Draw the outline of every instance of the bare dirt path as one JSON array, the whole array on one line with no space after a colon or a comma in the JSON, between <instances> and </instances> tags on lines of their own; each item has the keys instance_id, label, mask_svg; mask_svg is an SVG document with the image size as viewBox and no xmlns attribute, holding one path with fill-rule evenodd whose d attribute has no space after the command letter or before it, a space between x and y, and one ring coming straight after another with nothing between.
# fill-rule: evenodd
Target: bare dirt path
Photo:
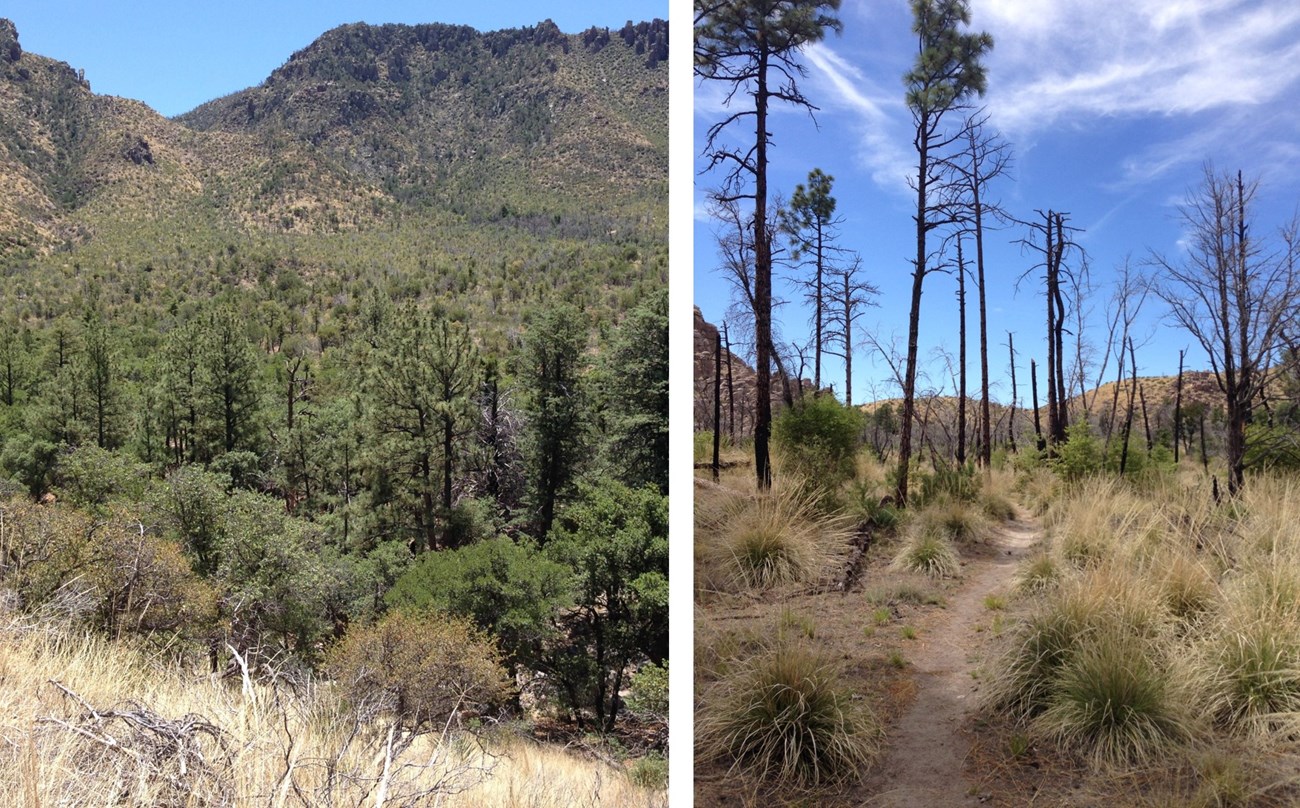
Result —
<instances>
[{"instance_id":1,"label":"bare dirt path","mask_svg":"<svg viewBox=\"0 0 1300 808\"><path fill-rule=\"evenodd\" d=\"M886 737L886 754L868 785L873 796L864 804L873 808L932 808L980 804L961 772L972 742L963 728L976 705L975 693L978 682L971 675L978 662L972 656L982 638L976 627L994 619L983 601L991 593L1005 593L1018 563L1043 534L1037 522L1023 517L1001 527L988 543L993 551L967 561L961 586L951 594L948 606L920 629L917 646L908 654L917 686L914 702Z\"/></svg>"}]
</instances>

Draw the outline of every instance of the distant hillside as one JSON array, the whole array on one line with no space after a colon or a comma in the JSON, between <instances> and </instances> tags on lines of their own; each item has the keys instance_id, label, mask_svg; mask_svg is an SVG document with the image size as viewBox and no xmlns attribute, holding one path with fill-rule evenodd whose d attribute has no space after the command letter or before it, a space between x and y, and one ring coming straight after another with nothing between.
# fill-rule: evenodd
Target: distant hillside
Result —
<instances>
[{"instance_id":1,"label":"distant hillside","mask_svg":"<svg viewBox=\"0 0 1300 808\"><path fill-rule=\"evenodd\" d=\"M175 119L164 118L139 101L93 94L88 78L68 64L25 52L12 23L0 19L0 214L0 296L18 301L4 316L34 325L95 300L111 309L138 308L131 317L147 327L162 313L184 319L197 301L238 289L255 301L270 298L328 340L368 288L379 284L391 297L431 300L458 319L473 319L484 327L483 338L504 345L516 336L529 310L548 299L563 299L588 310L597 329L667 283L667 24L660 20L566 35L548 21L532 27L483 34L458 25L348 25L335 29L294 55L259 86L213 101Z\"/></svg>"},{"instance_id":2,"label":"distant hillside","mask_svg":"<svg viewBox=\"0 0 1300 808\"><path fill-rule=\"evenodd\" d=\"M522 219L530 229L549 228L581 237L621 230L662 234L666 225L667 107L667 23L658 21L568 35L547 20L535 27L481 34L467 27L351 24L328 32L257 86L211 102L170 121L137 101L95 95L83 74L67 64L22 51L13 23L0 19L0 179L9 191L0 202L0 256L34 256L84 243L124 221L183 215L202 226L282 232L338 232L433 212L479 220Z\"/></svg>"},{"instance_id":3,"label":"distant hillside","mask_svg":"<svg viewBox=\"0 0 1300 808\"><path fill-rule=\"evenodd\" d=\"M0 202L0 255L29 256L73 248L126 221L173 216L179 211L192 211L209 222L265 229L354 227L373 219L373 203L385 195L373 182L358 181L296 139L273 141L223 133L200 133L162 117L140 102L94 94L82 73L63 63L22 51L12 23L0 19L0 179L10 191Z\"/></svg>"},{"instance_id":4,"label":"distant hillside","mask_svg":"<svg viewBox=\"0 0 1300 808\"><path fill-rule=\"evenodd\" d=\"M621 198L663 194L667 152L666 83L667 24L661 20L629 26L614 34L600 28L567 36L548 19L537 26L482 34L463 25L347 25L330 31L293 56L260 85L205 104L177 120L197 130L259 135L264 140L287 135L314 146L348 172L405 202L489 215L505 210L523 214L579 209Z\"/></svg>"},{"instance_id":5,"label":"distant hillside","mask_svg":"<svg viewBox=\"0 0 1300 808\"><path fill-rule=\"evenodd\" d=\"M715 341L719 329L706 321L696 307L694 329L695 351L695 429L702 430L712 429L712 393ZM1138 378L1140 396L1134 399L1134 434L1142 435L1145 431L1142 410L1144 398L1148 423L1154 435L1173 428L1177 376ZM732 368L736 429L739 436L752 435L754 370L742 359L723 352L724 385L722 403L724 430L728 425L728 398L725 375L728 361ZM918 427L931 434L934 441L955 441L955 427L958 417L957 398L952 396L920 397L917 408ZM1194 416L1202 409L1208 414L1223 409L1222 396L1210 371L1187 371L1183 380L1183 408ZM1116 382L1110 382L1086 393L1087 409L1093 422L1105 431L1110 425ZM1014 413L1014 428L1018 442L1028 440L1033 436L1033 410L1026 384L1021 386L1020 405ZM1012 422L1011 406L991 401L990 412L994 441L1006 441ZM968 445L972 445L978 417L979 400L978 395L968 398L967 412ZM869 414L875 414L885 407L891 407L896 418L902 399L894 398L864 403L859 408ZM1120 385L1115 428L1122 424L1126 411L1131 380L1126 378ZM1078 420L1085 412L1084 398L1076 395L1068 403L1071 421ZM773 379L772 397L774 409L783 405L781 379ZM1047 403L1045 397L1040 402L1040 416L1046 429Z\"/></svg>"}]
</instances>

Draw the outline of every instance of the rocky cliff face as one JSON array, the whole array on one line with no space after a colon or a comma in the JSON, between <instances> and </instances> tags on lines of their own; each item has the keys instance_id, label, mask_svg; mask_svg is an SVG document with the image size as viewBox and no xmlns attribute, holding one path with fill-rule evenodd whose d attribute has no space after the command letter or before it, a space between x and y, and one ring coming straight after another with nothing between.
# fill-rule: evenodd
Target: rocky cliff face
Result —
<instances>
[{"instance_id":1,"label":"rocky cliff face","mask_svg":"<svg viewBox=\"0 0 1300 808\"><path fill-rule=\"evenodd\" d=\"M755 405L756 371L741 358L729 352L723 343L721 368L721 431L737 440L752 437ZM714 392L717 343L720 335L719 328L707 322L699 309L694 308L694 427L696 431L711 431L713 426ZM774 416L786 403L788 386L790 396L798 396L801 389L805 394L813 389L809 380L789 380L774 371L769 394L771 398Z\"/></svg>"}]
</instances>

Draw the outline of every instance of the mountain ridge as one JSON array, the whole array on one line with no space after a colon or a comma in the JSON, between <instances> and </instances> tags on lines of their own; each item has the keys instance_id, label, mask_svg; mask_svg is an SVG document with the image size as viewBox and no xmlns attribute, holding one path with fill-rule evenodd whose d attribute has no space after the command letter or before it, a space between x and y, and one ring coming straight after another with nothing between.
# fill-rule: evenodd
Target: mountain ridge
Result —
<instances>
[{"instance_id":1,"label":"mountain ridge","mask_svg":"<svg viewBox=\"0 0 1300 808\"><path fill-rule=\"evenodd\" d=\"M140 101L94 94L84 75L68 64L22 50L14 23L0 19L0 178L11 190L0 203L0 257L20 260L74 249L124 221L148 220L182 211L205 227L271 232L339 232L431 213L472 219L600 217L587 231L640 228L650 235L664 233L667 150L666 110L666 22L626 25L627 35L562 34L553 24L481 34L463 26L346 25L331 30L292 56L260 85L212 100L176 118L164 118ZM432 81L437 68L419 42L446 38L460 66L454 93ZM599 94L591 75L618 70L617 91ZM554 70L525 70L550 63Z\"/></svg>"}]
</instances>

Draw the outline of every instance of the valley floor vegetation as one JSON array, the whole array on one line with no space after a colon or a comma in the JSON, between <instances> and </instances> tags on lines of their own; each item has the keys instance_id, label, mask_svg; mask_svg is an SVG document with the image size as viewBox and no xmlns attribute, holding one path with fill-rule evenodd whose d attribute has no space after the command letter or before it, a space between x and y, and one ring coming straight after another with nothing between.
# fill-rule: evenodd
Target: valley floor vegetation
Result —
<instances>
[{"instance_id":1,"label":"valley floor vegetation","mask_svg":"<svg viewBox=\"0 0 1300 808\"><path fill-rule=\"evenodd\" d=\"M1137 446L1120 475L1085 424L1053 451L994 452L992 467L916 464L908 508L895 506L890 475L864 439L864 416L827 396L809 397L781 413L774 427L775 483L770 492L756 493L746 445L726 446L716 481L710 472L712 435L697 439L695 586L696 624L697 804L799 804L856 805L882 798L886 759L919 683L908 659L934 629L961 616L948 612L972 571L1004 552L992 544L1007 519L1039 536L999 589L982 597L972 623L969 672L977 698L958 731L971 750L951 776L967 784L966 795L994 805L1283 806L1300 794L1300 479L1285 471L1254 472L1237 496L1215 495L1221 464L1173 463L1169 452Z\"/></svg>"},{"instance_id":2,"label":"valley floor vegetation","mask_svg":"<svg viewBox=\"0 0 1300 808\"><path fill-rule=\"evenodd\" d=\"M427 805L662 805L667 799L667 295L654 294L596 335L584 313L568 305L539 305L503 350L489 349L476 331L435 304L400 303L376 289L355 311L334 313L347 332L333 343L306 329L273 335L258 324L253 296L230 293L200 304L157 333L124 319L125 311L87 300L80 314L13 326L0 359L0 535L1 793L25 805Z\"/></svg>"}]
</instances>

